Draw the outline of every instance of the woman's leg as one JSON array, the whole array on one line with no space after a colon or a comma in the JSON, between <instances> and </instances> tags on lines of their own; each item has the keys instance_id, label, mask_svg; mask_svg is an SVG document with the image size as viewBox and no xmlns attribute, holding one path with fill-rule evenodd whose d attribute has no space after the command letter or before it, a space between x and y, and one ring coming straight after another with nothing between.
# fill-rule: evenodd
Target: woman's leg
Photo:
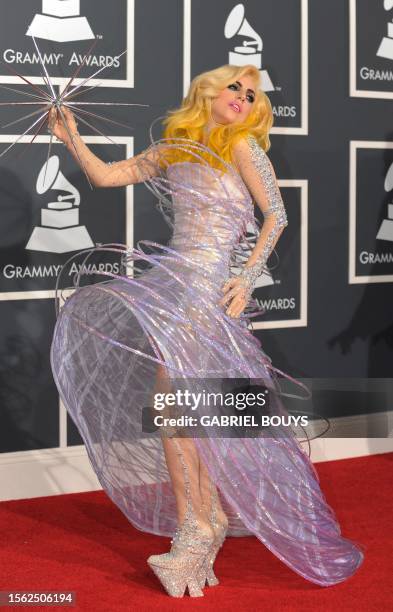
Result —
<instances>
[{"instance_id":1,"label":"woman's leg","mask_svg":"<svg viewBox=\"0 0 393 612\"><path fill-rule=\"evenodd\" d=\"M182 597L187 588L191 597L198 597L203 596L202 588L207 578L208 560L215 543L215 533L210 522L201 494L199 483L199 456L193 440L184 436L185 431L161 427L161 433L166 462L176 501L178 524L169 553L158 555L152 555L146 560L169 594L175 597ZM171 383L164 366L160 366L157 372L154 392L167 393L171 391ZM165 405L163 416L170 416L170 406Z\"/></svg>"},{"instance_id":2,"label":"woman's leg","mask_svg":"<svg viewBox=\"0 0 393 612\"><path fill-rule=\"evenodd\" d=\"M213 564L219 549L224 542L228 524L227 518L220 503L217 490L198 452L193 439L184 436L184 430L169 427L160 429L166 462L176 500L178 528L172 542L170 554L149 557L148 562L170 595L181 596L184 586L187 580L190 596L201 596L206 582L212 586L219 582L213 571ZM201 555L189 574L173 578L173 567L168 570L168 559L170 566L174 558L189 563L192 556L192 550ZM154 393L169 393L172 389L170 379L164 366L160 365L157 371ZM171 417L171 407L166 405L163 412L163 416ZM162 570L162 564L167 566L166 570Z\"/></svg>"},{"instance_id":3,"label":"woman's leg","mask_svg":"<svg viewBox=\"0 0 393 612\"><path fill-rule=\"evenodd\" d=\"M193 440L182 436L181 430L166 428L161 428L162 441L168 470L176 502L178 523L179 527L185 519L188 501L190 502L196 518L204 531L211 532L208 503L210 499L210 493L207 489L208 485L206 479L207 469L203 470L203 486L200 482L201 463L197 449ZM160 365L157 371L154 393L169 393L172 389L170 379L164 366ZM171 416L169 405L160 413L164 416Z\"/></svg>"},{"instance_id":4,"label":"woman's leg","mask_svg":"<svg viewBox=\"0 0 393 612\"><path fill-rule=\"evenodd\" d=\"M215 520L213 526L217 532L217 523L221 530L228 527L228 519L222 507L216 485L213 482L203 461L200 459L199 466L199 483L201 495L205 506L209 516L210 517L214 516Z\"/></svg>"}]
</instances>

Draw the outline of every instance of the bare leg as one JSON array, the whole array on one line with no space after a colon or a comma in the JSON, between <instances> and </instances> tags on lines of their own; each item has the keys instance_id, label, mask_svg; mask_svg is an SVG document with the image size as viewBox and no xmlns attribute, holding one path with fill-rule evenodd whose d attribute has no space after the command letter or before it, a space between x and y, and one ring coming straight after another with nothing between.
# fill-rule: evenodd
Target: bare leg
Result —
<instances>
[{"instance_id":1,"label":"bare leg","mask_svg":"<svg viewBox=\"0 0 393 612\"><path fill-rule=\"evenodd\" d=\"M214 543L206 559L203 567L198 574L198 581L202 589L207 582L211 587L220 583L213 570L213 565L217 555L225 540L228 528L228 519L222 508L219 497L217 488L210 477L205 464L202 460L200 463L200 486L201 494L207 507L210 521L214 531L215 538Z\"/></svg>"},{"instance_id":2,"label":"bare leg","mask_svg":"<svg viewBox=\"0 0 393 612\"><path fill-rule=\"evenodd\" d=\"M215 543L215 533L210 522L203 500L199 484L199 456L193 440L182 436L182 431L173 431L169 428L160 428L166 461L176 501L178 526L172 541L171 551L161 555L152 555L146 560L169 594L175 597L182 597L187 588L191 597L198 597L203 596L202 588L208 578L208 561ZM167 393L170 388L170 380L167 375L165 367L159 366L154 392ZM170 416L170 406L166 406L164 416Z\"/></svg>"},{"instance_id":3,"label":"bare leg","mask_svg":"<svg viewBox=\"0 0 393 612\"><path fill-rule=\"evenodd\" d=\"M190 485L189 493L195 514L202 529L211 532L211 527L209 517L209 510L206 505L207 496L211 495L204 489L207 485L206 476L202 488L200 483L201 463L200 458L193 439L181 437L181 432L176 433L175 428L171 436L167 430L162 429L162 440L167 467L176 501L178 525L183 523L187 507L187 491L184 480L184 464L187 470ZM170 379L164 366L160 365L157 372L156 383L154 392L167 393L171 391ZM206 467L203 472L209 478Z\"/></svg>"},{"instance_id":4,"label":"bare leg","mask_svg":"<svg viewBox=\"0 0 393 612\"><path fill-rule=\"evenodd\" d=\"M207 582L211 587L219 582L213 570L213 565L219 550L224 542L228 526L228 520L222 508L217 489L200 457L194 442L191 438L181 437L183 432L174 428L161 429L162 440L166 462L176 500L178 527L171 545L176 547L175 542L181 528L187 523L187 519L190 515L190 503L194 513L198 531L201 537L208 537L212 542L206 556L198 568L192 573L193 594L200 596L203 588ZM168 393L172 390L171 382L165 367L161 364L157 370L154 393ZM157 575L157 564L162 563L165 555L148 558L153 563L152 567ZM163 416L172 416L170 406L166 406Z\"/></svg>"},{"instance_id":5,"label":"bare leg","mask_svg":"<svg viewBox=\"0 0 393 612\"><path fill-rule=\"evenodd\" d=\"M215 517L215 524L213 526L217 532L217 524L226 528L228 527L228 519L222 507L218 493L217 488L209 475L208 471L203 461L200 459L199 466L199 474L200 492L210 518L213 510Z\"/></svg>"}]
</instances>

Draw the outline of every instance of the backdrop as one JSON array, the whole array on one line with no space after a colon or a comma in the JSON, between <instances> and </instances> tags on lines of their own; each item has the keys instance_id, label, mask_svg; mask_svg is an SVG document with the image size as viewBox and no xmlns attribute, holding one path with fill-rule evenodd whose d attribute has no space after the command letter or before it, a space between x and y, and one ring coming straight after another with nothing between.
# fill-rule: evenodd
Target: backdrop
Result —
<instances>
[{"instance_id":1,"label":"backdrop","mask_svg":"<svg viewBox=\"0 0 393 612\"><path fill-rule=\"evenodd\" d=\"M259 280L256 296L267 312L252 325L275 365L292 375L310 380L327 379L335 382L322 398L318 409L331 417L386 411L392 388L393 175L392 110L393 86L393 2L389 0L246 0L242 5L233 0L114 0L105 3L92 0L0 0L0 102L24 98L3 86L28 91L13 70L43 85L31 34L37 37L49 73L60 88L81 62L96 37L97 43L78 77L83 78L112 62L91 84L101 84L85 94L83 100L138 102L149 106L102 112L130 126L130 130L101 122L96 125L118 143L117 147L80 122L80 132L94 152L106 161L122 159L147 147L151 122L179 104L191 80L197 73L228 63L254 63L261 71L263 85L273 105L275 120L269 154L275 168L290 222L278 244L279 266ZM54 292L56 276L64 260L95 243L119 242L133 245L140 239L166 241L170 234L151 194L143 185L114 189L92 189L64 146L58 144L52 149L51 172L45 191L39 178L46 162L48 137L46 133L27 146L33 135L26 136L0 162L0 453L64 448L81 444L81 439L60 403L49 365L49 349L55 321ZM61 228L51 225L50 209L60 194L67 197L71 217ZM28 128L26 120L0 131L0 146L3 150ZM369 386L366 401L358 389L339 388L339 380L378 381L377 387ZM0 105L2 126L21 117L21 110ZM117 272L119 262L105 254L90 265ZM68 288L81 261L77 258L60 285ZM58 239L59 230L66 235L67 251ZM158 122L153 135L161 136Z\"/></svg>"}]
</instances>

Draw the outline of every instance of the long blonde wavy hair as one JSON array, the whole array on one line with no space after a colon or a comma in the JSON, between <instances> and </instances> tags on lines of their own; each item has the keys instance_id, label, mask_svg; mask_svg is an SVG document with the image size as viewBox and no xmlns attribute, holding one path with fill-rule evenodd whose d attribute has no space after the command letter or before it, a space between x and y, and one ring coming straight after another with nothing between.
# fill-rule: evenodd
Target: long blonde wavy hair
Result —
<instances>
[{"instance_id":1,"label":"long blonde wavy hair","mask_svg":"<svg viewBox=\"0 0 393 612\"><path fill-rule=\"evenodd\" d=\"M237 66L231 65L224 65L213 70L202 73L194 78L191 82L187 96L183 100L180 107L168 112L163 122L164 128L163 138L170 139L187 138L202 144L204 137L204 129L211 116L212 102L223 89L243 76L248 75L254 80L256 92L252 110L245 121L216 126L210 130L207 145L218 157L228 163L232 163L232 153L234 145L241 139L250 134L254 136L262 148L266 151L270 148L269 132L273 124L273 115L272 108L269 98L260 88L260 72L254 65ZM194 160L192 155L174 148L168 163L190 159ZM208 156L210 165L219 167L219 161L212 156Z\"/></svg>"}]
</instances>

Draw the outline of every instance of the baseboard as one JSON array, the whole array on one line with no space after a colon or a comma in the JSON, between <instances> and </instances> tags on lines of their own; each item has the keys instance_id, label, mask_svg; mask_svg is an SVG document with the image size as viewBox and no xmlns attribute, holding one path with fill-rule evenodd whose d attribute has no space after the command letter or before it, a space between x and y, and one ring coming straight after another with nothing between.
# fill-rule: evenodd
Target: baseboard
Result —
<instances>
[{"instance_id":1,"label":"baseboard","mask_svg":"<svg viewBox=\"0 0 393 612\"><path fill-rule=\"evenodd\" d=\"M92 468L84 446L66 448L59 448L0 454L0 480L1 484L0 501L32 498L70 493L94 491L102 488ZM391 432L390 423L393 417L390 412L362 415L331 420L331 429L329 434L338 436L318 438L311 441L311 458L313 462L327 461L393 452L393 438L369 437L372 432L379 431L381 424ZM354 430L359 433L359 437L339 437L349 432L353 435ZM303 444L303 448L307 451L307 444Z\"/></svg>"}]
</instances>

